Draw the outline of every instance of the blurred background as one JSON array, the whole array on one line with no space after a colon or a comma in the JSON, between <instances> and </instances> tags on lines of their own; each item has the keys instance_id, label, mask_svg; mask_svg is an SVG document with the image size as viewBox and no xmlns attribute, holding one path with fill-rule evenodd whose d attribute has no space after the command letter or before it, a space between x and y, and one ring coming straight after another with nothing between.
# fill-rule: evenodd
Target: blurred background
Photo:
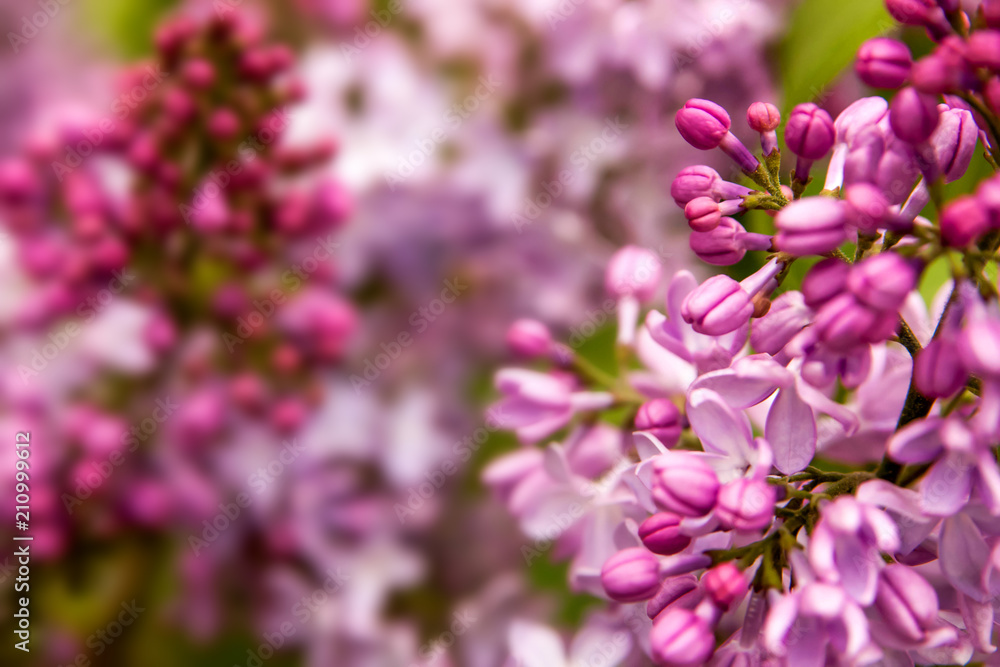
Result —
<instances>
[{"instance_id":1,"label":"blurred background","mask_svg":"<svg viewBox=\"0 0 1000 667\"><path fill-rule=\"evenodd\" d=\"M751 145L742 110L758 99L789 107L813 99L834 114L860 90L848 66L860 42L893 28L880 3L867 0L216 0L5 0L0 9L0 255L1 418L4 436L1 540L30 534L30 654L0 645L3 665L505 665L510 622L523 618L550 625L566 636L601 621L598 600L568 590L559 551L527 540L478 480L485 463L516 446L499 416L484 418L494 368L508 359L503 336L515 318L536 317L596 364L606 363L614 315L603 292L603 262L625 243L654 249L669 272L686 267L706 275L687 248L685 219L668 194L672 179L683 166L707 162L729 177L734 168L686 146L674 130L673 114L688 97L712 98L730 110L735 133ZM17 565L13 545L0 551L4 636L14 638ZM26 478L15 478L15 432L32 433ZM15 529L15 484L30 488L29 528ZM627 664L646 664L637 650Z\"/></svg>"}]
</instances>

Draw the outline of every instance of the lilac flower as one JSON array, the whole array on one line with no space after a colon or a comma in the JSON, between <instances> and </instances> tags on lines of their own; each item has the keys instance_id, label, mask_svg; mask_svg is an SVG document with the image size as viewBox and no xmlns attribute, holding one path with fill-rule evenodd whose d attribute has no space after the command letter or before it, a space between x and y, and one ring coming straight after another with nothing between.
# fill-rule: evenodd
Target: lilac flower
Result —
<instances>
[{"instance_id":1,"label":"lilac flower","mask_svg":"<svg viewBox=\"0 0 1000 667\"><path fill-rule=\"evenodd\" d=\"M882 510L861 503L848 495L836 499L823 509L822 518L811 535L808 548L809 561L819 579L842 587L843 591L859 604L867 606L872 603L875 597L879 571L884 563L879 552L894 553L900 546L896 524Z\"/></svg>"},{"instance_id":2,"label":"lilac flower","mask_svg":"<svg viewBox=\"0 0 1000 667\"><path fill-rule=\"evenodd\" d=\"M607 407L613 402L613 396L604 392L574 391L573 382L565 377L525 370L511 368L500 371L496 378L496 388L505 396L494 405L524 442L535 442L566 426L576 412Z\"/></svg>"},{"instance_id":3,"label":"lilac flower","mask_svg":"<svg viewBox=\"0 0 1000 667\"><path fill-rule=\"evenodd\" d=\"M855 70L859 77L867 84L873 87L894 89L900 87L908 78L912 64L912 58L909 48L901 42L889 38L879 37L867 41L859 48L855 65Z\"/></svg>"},{"instance_id":4,"label":"lilac flower","mask_svg":"<svg viewBox=\"0 0 1000 667\"><path fill-rule=\"evenodd\" d=\"M789 665L820 666L827 664L827 652L832 651L847 661L854 662L869 654L871 647L868 623L860 606L838 586L816 581L801 585L793 592L784 596L775 596L763 631L763 642L770 652L786 659Z\"/></svg>"}]
</instances>

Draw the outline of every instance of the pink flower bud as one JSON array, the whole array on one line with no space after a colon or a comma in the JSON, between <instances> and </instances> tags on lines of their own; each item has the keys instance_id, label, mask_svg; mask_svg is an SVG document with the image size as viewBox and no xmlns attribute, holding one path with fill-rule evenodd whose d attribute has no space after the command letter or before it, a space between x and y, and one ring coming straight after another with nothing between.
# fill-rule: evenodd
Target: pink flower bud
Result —
<instances>
[{"instance_id":1,"label":"pink flower bud","mask_svg":"<svg viewBox=\"0 0 1000 667\"><path fill-rule=\"evenodd\" d=\"M912 58L909 48L903 43L897 40L881 37L877 37L869 40L862 44L858 51L855 67L855 71L861 80L868 85L877 88L895 89L903 85L909 76L912 65Z\"/></svg>"},{"instance_id":2,"label":"pink flower bud","mask_svg":"<svg viewBox=\"0 0 1000 667\"><path fill-rule=\"evenodd\" d=\"M963 195L946 204L941 213L939 223L942 240L945 244L954 247L964 247L977 239L989 229L990 222L985 208L979 200L973 195Z\"/></svg>"},{"instance_id":3,"label":"pink flower bud","mask_svg":"<svg viewBox=\"0 0 1000 667\"><path fill-rule=\"evenodd\" d=\"M679 667L706 665L715 648L715 640L712 630L707 622L691 611L680 607L671 607L658 615L649 636L653 655L658 663Z\"/></svg>"},{"instance_id":4,"label":"pink flower bud","mask_svg":"<svg viewBox=\"0 0 1000 667\"><path fill-rule=\"evenodd\" d=\"M661 269L660 261L654 253L646 249L635 246L625 246L616 252L609 261L605 276L605 286L608 294L615 297L633 296L642 302L651 298L659 284Z\"/></svg>"},{"instance_id":5,"label":"pink flower bud","mask_svg":"<svg viewBox=\"0 0 1000 667\"><path fill-rule=\"evenodd\" d=\"M938 338L934 338L916 356L913 368L913 381L922 394L932 399L943 398L952 395L965 384L968 376L960 360L959 353L954 341Z\"/></svg>"},{"instance_id":6,"label":"pink flower bud","mask_svg":"<svg viewBox=\"0 0 1000 667\"><path fill-rule=\"evenodd\" d=\"M750 585L743 572L732 562L726 562L710 569L702 576L701 584L712 601L723 609L728 609L735 603L739 602L746 594Z\"/></svg>"},{"instance_id":7,"label":"pink flower bud","mask_svg":"<svg viewBox=\"0 0 1000 667\"><path fill-rule=\"evenodd\" d=\"M845 290L850 272L850 265L837 258L827 258L814 265L803 280L802 291L806 305L815 310Z\"/></svg>"},{"instance_id":8,"label":"pink flower bud","mask_svg":"<svg viewBox=\"0 0 1000 667\"><path fill-rule=\"evenodd\" d=\"M739 478L723 486L719 492L716 513L724 529L731 530L754 531L762 530L770 525L773 519L776 494L775 488L763 480Z\"/></svg>"},{"instance_id":9,"label":"pink flower bud","mask_svg":"<svg viewBox=\"0 0 1000 667\"><path fill-rule=\"evenodd\" d=\"M1000 69L1000 31L987 29L974 31L968 38L968 44L965 54L966 59L972 66L988 68L995 71Z\"/></svg>"},{"instance_id":10,"label":"pink flower bud","mask_svg":"<svg viewBox=\"0 0 1000 667\"><path fill-rule=\"evenodd\" d=\"M712 510L715 506L719 488L719 483L714 471L703 461L696 456L687 452L671 451L657 456L653 464L654 477L652 495L655 502L665 509L683 516L694 517L703 516Z\"/></svg>"},{"instance_id":11,"label":"pink flower bud","mask_svg":"<svg viewBox=\"0 0 1000 667\"><path fill-rule=\"evenodd\" d=\"M665 447L669 448L676 444L680 437L683 427L680 412L674 403L668 399L658 398L645 402L639 409L634 420L634 426L637 431L646 432L659 440Z\"/></svg>"},{"instance_id":12,"label":"pink flower bud","mask_svg":"<svg viewBox=\"0 0 1000 667\"><path fill-rule=\"evenodd\" d=\"M619 602L635 602L648 599L654 595L660 584L659 565L656 556L643 547L635 547L620 551L605 562L601 572L601 582L608 596Z\"/></svg>"},{"instance_id":13,"label":"pink flower bud","mask_svg":"<svg viewBox=\"0 0 1000 667\"><path fill-rule=\"evenodd\" d=\"M715 336L720 336L738 329L748 322L754 311L754 307L749 294L741 288L740 284L728 276L717 275L710 278L688 295L682 304L681 312L684 320L690 324L699 333Z\"/></svg>"},{"instance_id":14,"label":"pink flower bud","mask_svg":"<svg viewBox=\"0 0 1000 667\"><path fill-rule=\"evenodd\" d=\"M214 111L208 119L207 127L210 135L217 140L223 141L231 139L237 135L240 125L239 117L230 109L222 108Z\"/></svg>"},{"instance_id":15,"label":"pink flower bud","mask_svg":"<svg viewBox=\"0 0 1000 667\"><path fill-rule=\"evenodd\" d=\"M757 132L763 133L776 130L780 124L781 118L779 110L772 104L764 102L755 102L748 107L747 116L747 122L750 128Z\"/></svg>"},{"instance_id":16,"label":"pink flower bud","mask_svg":"<svg viewBox=\"0 0 1000 667\"><path fill-rule=\"evenodd\" d=\"M207 60L201 59L193 59L184 64L181 74L184 81L191 87L198 90L204 90L212 86L215 80L215 69Z\"/></svg>"},{"instance_id":17,"label":"pink flower bud","mask_svg":"<svg viewBox=\"0 0 1000 667\"><path fill-rule=\"evenodd\" d=\"M825 156L833 146L836 135L833 121L828 112L811 103L798 104L792 111L785 128L785 139L787 147L796 155L811 161L818 160Z\"/></svg>"},{"instance_id":18,"label":"pink flower bud","mask_svg":"<svg viewBox=\"0 0 1000 667\"><path fill-rule=\"evenodd\" d=\"M693 231L689 237L689 243L691 248L699 258L708 263L719 266L727 266L739 262L745 255L748 250L766 250L770 248L772 242L770 237L762 234L748 233L738 221L729 217L723 217L717 226L709 231L703 232Z\"/></svg>"},{"instance_id":19,"label":"pink flower bud","mask_svg":"<svg viewBox=\"0 0 1000 667\"><path fill-rule=\"evenodd\" d=\"M818 196L804 198L793 202L778 212L774 222L778 232L773 239L775 247L796 256L819 255L833 251L847 240L847 211L843 201L829 197Z\"/></svg>"},{"instance_id":20,"label":"pink flower bud","mask_svg":"<svg viewBox=\"0 0 1000 667\"><path fill-rule=\"evenodd\" d=\"M639 536L646 548L653 553L663 555L672 555L683 551L691 542L691 538L681 533L679 527L682 518L677 515L669 512L660 512L649 517L639 525Z\"/></svg>"},{"instance_id":21,"label":"pink flower bud","mask_svg":"<svg viewBox=\"0 0 1000 667\"><path fill-rule=\"evenodd\" d=\"M694 147L703 150L708 150L718 147L729 132L731 121L727 112L720 106L710 101L696 98L687 101L682 109L678 111L675 120L676 127L684 139Z\"/></svg>"},{"instance_id":22,"label":"pink flower bud","mask_svg":"<svg viewBox=\"0 0 1000 667\"><path fill-rule=\"evenodd\" d=\"M852 266L848 280L848 286L858 300L876 310L895 311L900 308L908 295L915 287L919 276L917 266L892 251L871 256Z\"/></svg>"},{"instance_id":23,"label":"pink flower bud","mask_svg":"<svg viewBox=\"0 0 1000 667\"><path fill-rule=\"evenodd\" d=\"M913 144L919 144L929 139L938 125L940 114L936 100L933 96L920 92L912 87L907 87L900 90L895 96L890 104L890 125L895 135L904 141Z\"/></svg>"},{"instance_id":24,"label":"pink flower bud","mask_svg":"<svg viewBox=\"0 0 1000 667\"><path fill-rule=\"evenodd\" d=\"M517 356L527 359L533 359L547 355L552 345L551 335L547 327L539 321L531 319L519 319L513 323L507 331L506 340L508 348Z\"/></svg>"}]
</instances>

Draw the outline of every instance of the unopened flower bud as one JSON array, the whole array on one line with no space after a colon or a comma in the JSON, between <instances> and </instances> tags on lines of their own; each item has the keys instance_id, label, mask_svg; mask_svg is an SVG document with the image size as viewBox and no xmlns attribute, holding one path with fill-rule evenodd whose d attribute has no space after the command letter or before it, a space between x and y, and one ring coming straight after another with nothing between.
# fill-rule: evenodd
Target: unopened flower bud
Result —
<instances>
[{"instance_id":1,"label":"unopened flower bud","mask_svg":"<svg viewBox=\"0 0 1000 667\"><path fill-rule=\"evenodd\" d=\"M729 132L731 125L731 121L727 112L720 106L710 101L696 98L688 100L678 112L675 118L675 123L679 132L686 141L697 149L708 150L718 147Z\"/></svg>"},{"instance_id":2,"label":"unopened flower bud","mask_svg":"<svg viewBox=\"0 0 1000 667\"><path fill-rule=\"evenodd\" d=\"M868 85L877 88L896 89L903 85L909 76L912 65L912 58L909 48L903 43L897 40L881 37L877 37L869 40L862 44L858 51L855 67L855 71L861 80Z\"/></svg>"},{"instance_id":3,"label":"unopened flower bud","mask_svg":"<svg viewBox=\"0 0 1000 667\"><path fill-rule=\"evenodd\" d=\"M551 348L552 340L549 330L543 323L533 319L519 319L512 324L508 330L506 337L507 346L515 355L527 359L533 359L546 355Z\"/></svg>"},{"instance_id":4,"label":"unopened flower bud","mask_svg":"<svg viewBox=\"0 0 1000 667\"><path fill-rule=\"evenodd\" d=\"M890 629L906 640L912 642L919 642L923 640L927 631L937 623L939 609L937 595L933 587L918 572L905 565L893 564L887 566L880 572L875 602L875 606Z\"/></svg>"},{"instance_id":5,"label":"unopened flower bud","mask_svg":"<svg viewBox=\"0 0 1000 667\"><path fill-rule=\"evenodd\" d=\"M684 550L691 542L691 538L681 533L680 528L681 517L673 513L667 512L660 512L649 517L641 523L638 530L640 539L648 550L658 555L674 555Z\"/></svg>"},{"instance_id":6,"label":"unopened flower bud","mask_svg":"<svg viewBox=\"0 0 1000 667\"><path fill-rule=\"evenodd\" d=\"M646 249L635 246L626 246L617 251L610 260L605 275L605 287L609 295L617 297L633 296L640 301L645 301L651 298L659 284L661 268L660 261L654 253Z\"/></svg>"},{"instance_id":7,"label":"unopened flower bud","mask_svg":"<svg viewBox=\"0 0 1000 667\"><path fill-rule=\"evenodd\" d=\"M739 478L723 486L719 492L716 513L721 525L728 530L755 531L761 530L770 525L773 519L776 494L775 488L762 479Z\"/></svg>"},{"instance_id":8,"label":"unopened flower bud","mask_svg":"<svg viewBox=\"0 0 1000 667\"><path fill-rule=\"evenodd\" d=\"M987 29L974 31L969 37L965 57L968 62L975 67L984 67L995 71L1000 69L1000 31Z\"/></svg>"},{"instance_id":9,"label":"unopened flower bud","mask_svg":"<svg viewBox=\"0 0 1000 667\"><path fill-rule=\"evenodd\" d=\"M747 232L740 223L733 218L725 217L713 229L704 232L694 231L689 235L689 243L691 248L699 258L708 263L719 266L728 266L739 262L745 255L748 250L767 250L771 245L771 237L761 234L752 234Z\"/></svg>"},{"instance_id":10,"label":"unopened flower bud","mask_svg":"<svg viewBox=\"0 0 1000 667\"><path fill-rule=\"evenodd\" d=\"M671 607L658 615L649 636L653 655L658 663L679 667L686 666L704 665L712 654L715 646L715 639L711 628L707 622L690 610L679 607Z\"/></svg>"},{"instance_id":11,"label":"unopened flower bud","mask_svg":"<svg viewBox=\"0 0 1000 667\"><path fill-rule=\"evenodd\" d=\"M942 240L947 245L954 247L964 247L978 238L989 229L989 219L986 209L974 195L963 195L947 203L941 213L939 222Z\"/></svg>"},{"instance_id":12,"label":"unopened flower bud","mask_svg":"<svg viewBox=\"0 0 1000 667\"><path fill-rule=\"evenodd\" d=\"M654 595L660 584L659 565L656 556L643 547L635 547L620 551L606 561L601 570L601 582L608 596L619 602L635 602L648 599Z\"/></svg>"},{"instance_id":13,"label":"unopened flower bud","mask_svg":"<svg viewBox=\"0 0 1000 667\"><path fill-rule=\"evenodd\" d=\"M900 90L894 97L890 105L890 113L889 118L891 127L895 135L904 141L913 144L919 144L928 140L938 126L940 114L936 100L933 96L920 92L912 87L907 87Z\"/></svg>"},{"instance_id":14,"label":"unopened flower bud","mask_svg":"<svg viewBox=\"0 0 1000 667\"><path fill-rule=\"evenodd\" d=\"M657 398L642 404L636 414L634 421L635 430L648 433L659 440L665 447L669 448L675 445L679 439L683 428L681 415L679 410L673 402L665 398Z\"/></svg>"},{"instance_id":15,"label":"unopened flower bud","mask_svg":"<svg viewBox=\"0 0 1000 667\"><path fill-rule=\"evenodd\" d=\"M670 451L658 456L653 463L654 479L652 493L654 501L663 508L683 516L694 517L703 516L712 510L715 506L719 488L719 483L714 471L703 461L696 456L687 452Z\"/></svg>"},{"instance_id":16,"label":"unopened flower bud","mask_svg":"<svg viewBox=\"0 0 1000 667\"><path fill-rule=\"evenodd\" d=\"M744 598L749 588L749 583L744 573L732 562L725 562L710 569L702 576L701 584L712 601L722 609L727 609Z\"/></svg>"},{"instance_id":17,"label":"unopened flower bud","mask_svg":"<svg viewBox=\"0 0 1000 667\"><path fill-rule=\"evenodd\" d=\"M919 276L915 265L896 253L889 252L877 254L862 260L851 267L848 279L848 287L859 301L877 310L898 310L915 286Z\"/></svg>"},{"instance_id":18,"label":"unopened flower bud","mask_svg":"<svg viewBox=\"0 0 1000 667\"><path fill-rule=\"evenodd\" d=\"M913 370L913 382L923 395L932 399L943 398L952 395L966 383L967 374L960 360L959 353L954 341L939 338L935 338L919 351L914 361Z\"/></svg>"},{"instance_id":19,"label":"unopened flower bud","mask_svg":"<svg viewBox=\"0 0 1000 667\"><path fill-rule=\"evenodd\" d=\"M847 240L847 211L843 201L828 197L817 196L804 198L793 202L781 210L775 218L775 225L778 231L774 238L775 247L796 256L819 255L833 251Z\"/></svg>"}]
</instances>

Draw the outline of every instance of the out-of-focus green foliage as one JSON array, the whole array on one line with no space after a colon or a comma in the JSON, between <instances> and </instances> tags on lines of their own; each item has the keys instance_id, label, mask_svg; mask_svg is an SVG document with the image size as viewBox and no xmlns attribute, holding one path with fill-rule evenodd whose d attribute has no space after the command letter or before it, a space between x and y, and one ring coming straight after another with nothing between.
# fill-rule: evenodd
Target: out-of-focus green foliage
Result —
<instances>
[{"instance_id":1,"label":"out-of-focus green foliage","mask_svg":"<svg viewBox=\"0 0 1000 667\"><path fill-rule=\"evenodd\" d=\"M82 14L87 24L88 31L103 38L104 46L128 59L137 59L148 55L152 50L152 37L156 24L162 16L178 5L175 0L82 0Z\"/></svg>"},{"instance_id":2,"label":"out-of-focus green foliage","mask_svg":"<svg viewBox=\"0 0 1000 667\"><path fill-rule=\"evenodd\" d=\"M867 39L894 29L896 25L886 11L881 0L804 0L792 13L785 38L780 48L780 75L786 111L796 104L816 98L853 60L858 47Z\"/></svg>"}]
</instances>

